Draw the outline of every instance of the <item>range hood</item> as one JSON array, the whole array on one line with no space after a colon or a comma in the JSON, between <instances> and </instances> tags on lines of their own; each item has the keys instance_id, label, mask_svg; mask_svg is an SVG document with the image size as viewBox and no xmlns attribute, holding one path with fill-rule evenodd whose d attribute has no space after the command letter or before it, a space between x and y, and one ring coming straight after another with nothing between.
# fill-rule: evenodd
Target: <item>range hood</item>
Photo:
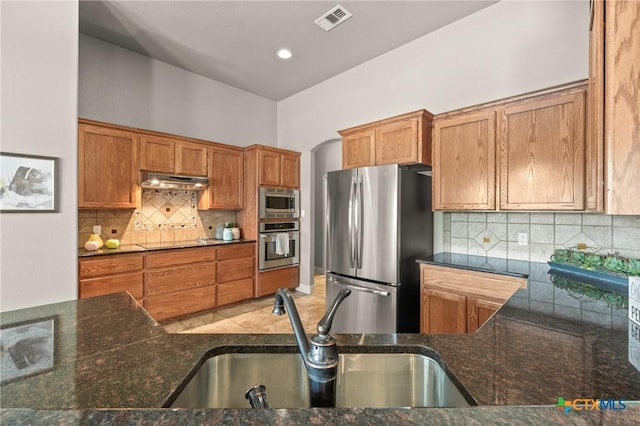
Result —
<instances>
[{"instance_id":1,"label":"range hood","mask_svg":"<svg viewBox=\"0 0 640 426\"><path fill-rule=\"evenodd\" d=\"M207 188L209 184L208 178L191 176L165 174L148 172L144 174L144 178L141 187L148 189L170 189L193 190L203 190Z\"/></svg>"}]
</instances>

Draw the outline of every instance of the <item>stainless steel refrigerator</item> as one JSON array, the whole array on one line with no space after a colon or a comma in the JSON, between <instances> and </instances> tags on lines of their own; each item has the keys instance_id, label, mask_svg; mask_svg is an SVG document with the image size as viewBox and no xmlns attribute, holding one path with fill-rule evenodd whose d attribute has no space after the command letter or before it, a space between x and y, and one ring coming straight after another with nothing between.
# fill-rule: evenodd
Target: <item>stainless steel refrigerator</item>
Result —
<instances>
[{"instance_id":1,"label":"stainless steel refrigerator","mask_svg":"<svg viewBox=\"0 0 640 426\"><path fill-rule=\"evenodd\" d=\"M419 267L414 260L433 254L433 217L431 207L431 177L427 176L397 165L386 165L331 172L327 175L327 218L328 234L326 248L327 269L326 280L327 305L331 302L342 288L352 289L351 295L343 302L334 319L332 330L337 333L378 333L419 332L420 302Z\"/></svg>"}]
</instances>

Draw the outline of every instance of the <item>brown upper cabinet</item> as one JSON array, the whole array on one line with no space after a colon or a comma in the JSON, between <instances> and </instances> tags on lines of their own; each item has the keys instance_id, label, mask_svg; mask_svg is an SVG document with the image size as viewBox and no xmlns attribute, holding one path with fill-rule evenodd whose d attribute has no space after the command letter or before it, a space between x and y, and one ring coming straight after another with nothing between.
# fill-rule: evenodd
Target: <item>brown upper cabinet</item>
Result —
<instances>
[{"instance_id":1,"label":"brown upper cabinet","mask_svg":"<svg viewBox=\"0 0 640 426\"><path fill-rule=\"evenodd\" d=\"M433 118L432 114L425 110L417 111L339 131L342 138L342 168L346 169L385 164L420 164L431 165L431 126Z\"/></svg>"},{"instance_id":2,"label":"brown upper cabinet","mask_svg":"<svg viewBox=\"0 0 640 426\"><path fill-rule=\"evenodd\" d=\"M587 166L595 178L587 181L588 203L593 210L604 209L607 214L640 214L640 118L640 104L637 93L640 82L640 74L637 70L640 59L640 1L591 1L589 100L587 108L589 112L589 128L587 150ZM603 192L603 198L597 198Z\"/></svg>"},{"instance_id":3,"label":"brown upper cabinet","mask_svg":"<svg viewBox=\"0 0 640 426\"><path fill-rule=\"evenodd\" d=\"M269 186L293 188L299 188L300 184L300 153L259 145L254 145L246 149L256 150L258 158L258 186Z\"/></svg>"},{"instance_id":4,"label":"brown upper cabinet","mask_svg":"<svg viewBox=\"0 0 640 426\"><path fill-rule=\"evenodd\" d=\"M585 95L586 85L582 82L515 97L439 115L434 119L433 160L434 210L583 210L585 195L585 165L584 161L585 139Z\"/></svg>"},{"instance_id":5,"label":"brown upper cabinet","mask_svg":"<svg viewBox=\"0 0 640 426\"><path fill-rule=\"evenodd\" d=\"M433 178L433 205L435 210L495 210L495 175L496 169L495 146L495 111L483 111L463 114L450 118L434 121Z\"/></svg>"},{"instance_id":6,"label":"brown upper cabinet","mask_svg":"<svg viewBox=\"0 0 640 426\"><path fill-rule=\"evenodd\" d=\"M506 106L498 110L499 124L497 133L500 159L500 210L584 210L584 182L585 116L584 107L585 91L581 90L542 96L525 101L520 104Z\"/></svg>"},{"instance_id":7,"label":"brown upper cabinet","mask_svg":"<svg viewBox=\"0 0 640 426\"><path fill-rule=\"evenodd\" d=\"M207 156L207 145L193 142L183 141L148 135L140 135L140 170L187 175L206 176L208 171Z\"/></svg>"},{"instance_id":8,"label":"brown upper cabinet","mask_svg":"<svg viewBox=\"0 0 640 426\"><path fill-rule=\"evenodd\" d=\"M214 146L209 149L209 188L206 193L208 196L208 204L203 208L210 209L239 210L243 208L243 177L244 157L243 150L240 148ZM201 199L207 200L206 195Z\"/></svg>"},{"instance_id":9,"label":"brown upper cabinet","mask_svg":"<svg viewBox=\"0 0 640 426\"><path fill-rule=\"evenodd\" d=\"M78 128L78 208L116 208L132 209L137 207L139 196L138 167L138 138L135 133L92 122L88 120L80 120Z\"/></svg>"}]
</instances>

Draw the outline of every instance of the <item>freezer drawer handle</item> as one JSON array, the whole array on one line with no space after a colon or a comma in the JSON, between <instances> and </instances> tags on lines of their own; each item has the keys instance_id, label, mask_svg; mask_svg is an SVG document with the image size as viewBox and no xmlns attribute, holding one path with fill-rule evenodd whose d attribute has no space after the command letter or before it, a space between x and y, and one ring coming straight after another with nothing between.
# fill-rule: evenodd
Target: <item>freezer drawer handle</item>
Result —
<instances>
[{"instance_id":1,"label":"freezer drawer handle","mask_svg":"<svg viewBox=\"0 0 640 426\"><path fill-rule=\"evenodd\" d=\"M331 278L330 281L349 289L356 291L369 293L381 296L385 296L385 297L390 295L390 293L388 292L378 290L370 289L362 287L350 285L339 281L334 278Z\"/></svg>"}]
</instances>

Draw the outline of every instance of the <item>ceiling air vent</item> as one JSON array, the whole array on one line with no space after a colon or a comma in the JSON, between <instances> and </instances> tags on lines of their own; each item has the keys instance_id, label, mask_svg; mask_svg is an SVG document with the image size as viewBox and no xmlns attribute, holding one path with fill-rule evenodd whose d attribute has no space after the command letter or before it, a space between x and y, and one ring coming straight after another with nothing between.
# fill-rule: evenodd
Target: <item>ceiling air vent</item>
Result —
<instances>
[{"instance_id":1,"label":"ceiling air vent","mask_svg":"<svg viewBox=\"0 0 640 426\"><path fill-rule=\"evenodd\" d=\"M348 19L353 15L340 5L337 5L319 18L314 21L318 26L326 31L328 31L332 29L336 26Z\"/></svg>"}]
</instances>

